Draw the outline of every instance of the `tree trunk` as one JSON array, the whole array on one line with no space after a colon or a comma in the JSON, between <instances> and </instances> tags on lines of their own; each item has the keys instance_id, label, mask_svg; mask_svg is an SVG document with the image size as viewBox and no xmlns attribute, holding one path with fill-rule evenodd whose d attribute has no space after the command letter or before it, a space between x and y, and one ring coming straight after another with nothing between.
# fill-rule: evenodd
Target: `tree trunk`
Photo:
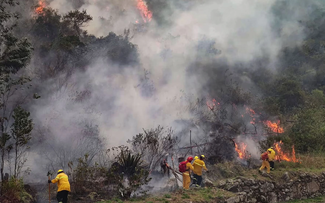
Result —
<instances>
[{"instance_id":1,"label":"tree trunk","mask_svg":"<svg viewBox=\"0 0 325 203\"><path fill-rule=\"evenodd\" d=\"M18 155L18 143L16 140L15 147L15 163L14 172L14 176L16 179L18 174L17 173L17 169Z\"/></svg>"},{"instance_id":2,"label":"tree trunk","mask_svg":"<svg viewBox=\"0 0 325 203\"><path fill-rule=\"evenodd\" d=\"M1 170L0 168L1 174L1 182L3 182L4 178L3 169L4 171L4 161L5 151L4 146L2 146L1 153L2 153L1 156Z\"/></svg>"}]
</instances>

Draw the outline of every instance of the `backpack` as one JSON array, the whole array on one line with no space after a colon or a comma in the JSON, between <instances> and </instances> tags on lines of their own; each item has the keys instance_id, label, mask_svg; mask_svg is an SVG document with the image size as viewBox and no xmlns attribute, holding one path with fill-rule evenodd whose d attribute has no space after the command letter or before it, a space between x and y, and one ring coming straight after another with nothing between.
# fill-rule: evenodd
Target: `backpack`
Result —
<instances>
[{"instance_id":1,"label":"backpack","mask_svg":"<svg viewBox=\"0 0 325 203\"><path fill-rule=\"evenodd\" d=\"M266 152L262 154L261 157L262 160L267 160L268 158L268 152Z\"/></svg>"},{"instance_id":2,"label":"backpack","mask_svg":"<svg viewBox=\"0 0 325 203\"><path fill-rule=\"evenodd\" d=\"M184 161L180 163L179 166L179 172L183 173L187 171L186 168L187 161Z\"/></svg>"}]
</instances>

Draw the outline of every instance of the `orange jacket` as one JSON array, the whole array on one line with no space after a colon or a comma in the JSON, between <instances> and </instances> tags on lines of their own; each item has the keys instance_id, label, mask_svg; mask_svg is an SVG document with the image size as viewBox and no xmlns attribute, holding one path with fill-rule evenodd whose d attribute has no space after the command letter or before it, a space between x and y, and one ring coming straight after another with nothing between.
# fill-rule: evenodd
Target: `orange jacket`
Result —
<instances>
[{"instance_id":1,"label":"orange jacket","mask_svg":"<svg viewBox=\"0 0 325 203\"><path fill-rule=\"evenodd\" d=\"M58 189L57 191L59 192L65 190L70 192L71 191L70 189L70 185L67 174L61 173L57 175L55 179L51 180L52 183L57 183L58 185Z\"/></svg>"}]
</instances>

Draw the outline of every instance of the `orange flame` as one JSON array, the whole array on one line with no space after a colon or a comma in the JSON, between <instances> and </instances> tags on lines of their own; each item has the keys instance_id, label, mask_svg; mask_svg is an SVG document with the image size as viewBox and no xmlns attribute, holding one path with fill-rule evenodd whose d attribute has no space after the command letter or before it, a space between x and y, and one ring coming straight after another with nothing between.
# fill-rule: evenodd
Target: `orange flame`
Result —
<instances>
[{"instance_id":1,"label":"orange flame","mask_svg":"<svg viewBox=\"0 0 325 203\"><path fill-rule=\"evenodd\" d=\"M207 101L206 103L209 109L213 110L217 103L219 105L221 104L215 100L217 99L213 99L212 102Z\"/></svg>"},{"instance_id":2,"label":"orange flame","mask_svg":"<svg viewBox=\"0 0 325 203\"><path fill-rule=\"evenodd\" d=\"M152 17L152 12L148 10L148 8L146 4L143 0L137 0L137 8L138 8L140 12L144 22L151 21Z\"/></svg>"},{"instance_id":3,"label":"orange flame","mask_svg":"<svg viewBox=\"0 0 325 203\"><path fill-rule=\"evenodd\" d=\"M298 160L296 159L294 146L292 146L292 153L291 157L289 153L284 153L284 151L283 151L281 146L283 145L283 142L281 141L279 142L274 143L274 147L277 155L276 156L276 160L280 161L283 160L289 162L298 162Z\"/></svg>"},{"instance_id":4,"label":"orange flame","mask_svg":"<svg viewBox=\"0 0 325 203\"><path fill-rule=\"evenodd\" d=\"M45 6L46 6L45 3L45 1L43 0L39 0L38 5L38 7L36 7L35 12L35 13L39 15L43 14Z\"/></svg>"},{"instance_id":5,"label":"orange flame","mask_svg":"<svg viewBox=\"0 0 325 203\"><path fill-rule=\"evenodd\" d=\"M279 127L280 123L279 119L277 122L278 123L272 123L272 122L268 120L265 122L263 123L268 126L271 130L272 131L276 133L282 133L284 132L283 128Z\"/></svg>"},{"instance_id":6,"label":"orange flame","mask_svg":"<svg viewBox=\"0 0 325 203\"><path fill-rule=\"evenodd\" d=\"M250 157L249 153L248 155L246 149L247 148L247 144L243 143L240 143L240 148L235 142L235 151L238 153L238 157L241 159L246 159Z\"/></svg>"},{"instance_id":7,"label":"orange flame","mask_svg":"<svg viewBox=\"0 0 325 203\"><path fill-rule=\"evenodd\" d=\"M255 124L256 123L255 114L256 114L254 110L247 107L246 108L246 113L248 113L252 119L250 122L251 124Z\"/></svg>"}]
</instances>

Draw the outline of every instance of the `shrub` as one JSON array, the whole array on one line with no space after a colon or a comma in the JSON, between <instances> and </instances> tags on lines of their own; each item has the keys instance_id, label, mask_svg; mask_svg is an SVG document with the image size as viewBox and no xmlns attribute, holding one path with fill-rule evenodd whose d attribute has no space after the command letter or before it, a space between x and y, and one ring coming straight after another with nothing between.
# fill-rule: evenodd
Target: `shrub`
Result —
<instances>
[{"instance_id":1,"label":"shrub","mask_svg":"<svg viewBox=\"0 0 325 203\"><path fill-rule=\"evenodd\" d=\"M7 181L2 182L1 191L0 202L3 203L19 203L23 202L24 203L28 203L33 202L33 197L25 191L23 181L22 179L17 179L12 177Z\"/></svg>"}]
</instances>

